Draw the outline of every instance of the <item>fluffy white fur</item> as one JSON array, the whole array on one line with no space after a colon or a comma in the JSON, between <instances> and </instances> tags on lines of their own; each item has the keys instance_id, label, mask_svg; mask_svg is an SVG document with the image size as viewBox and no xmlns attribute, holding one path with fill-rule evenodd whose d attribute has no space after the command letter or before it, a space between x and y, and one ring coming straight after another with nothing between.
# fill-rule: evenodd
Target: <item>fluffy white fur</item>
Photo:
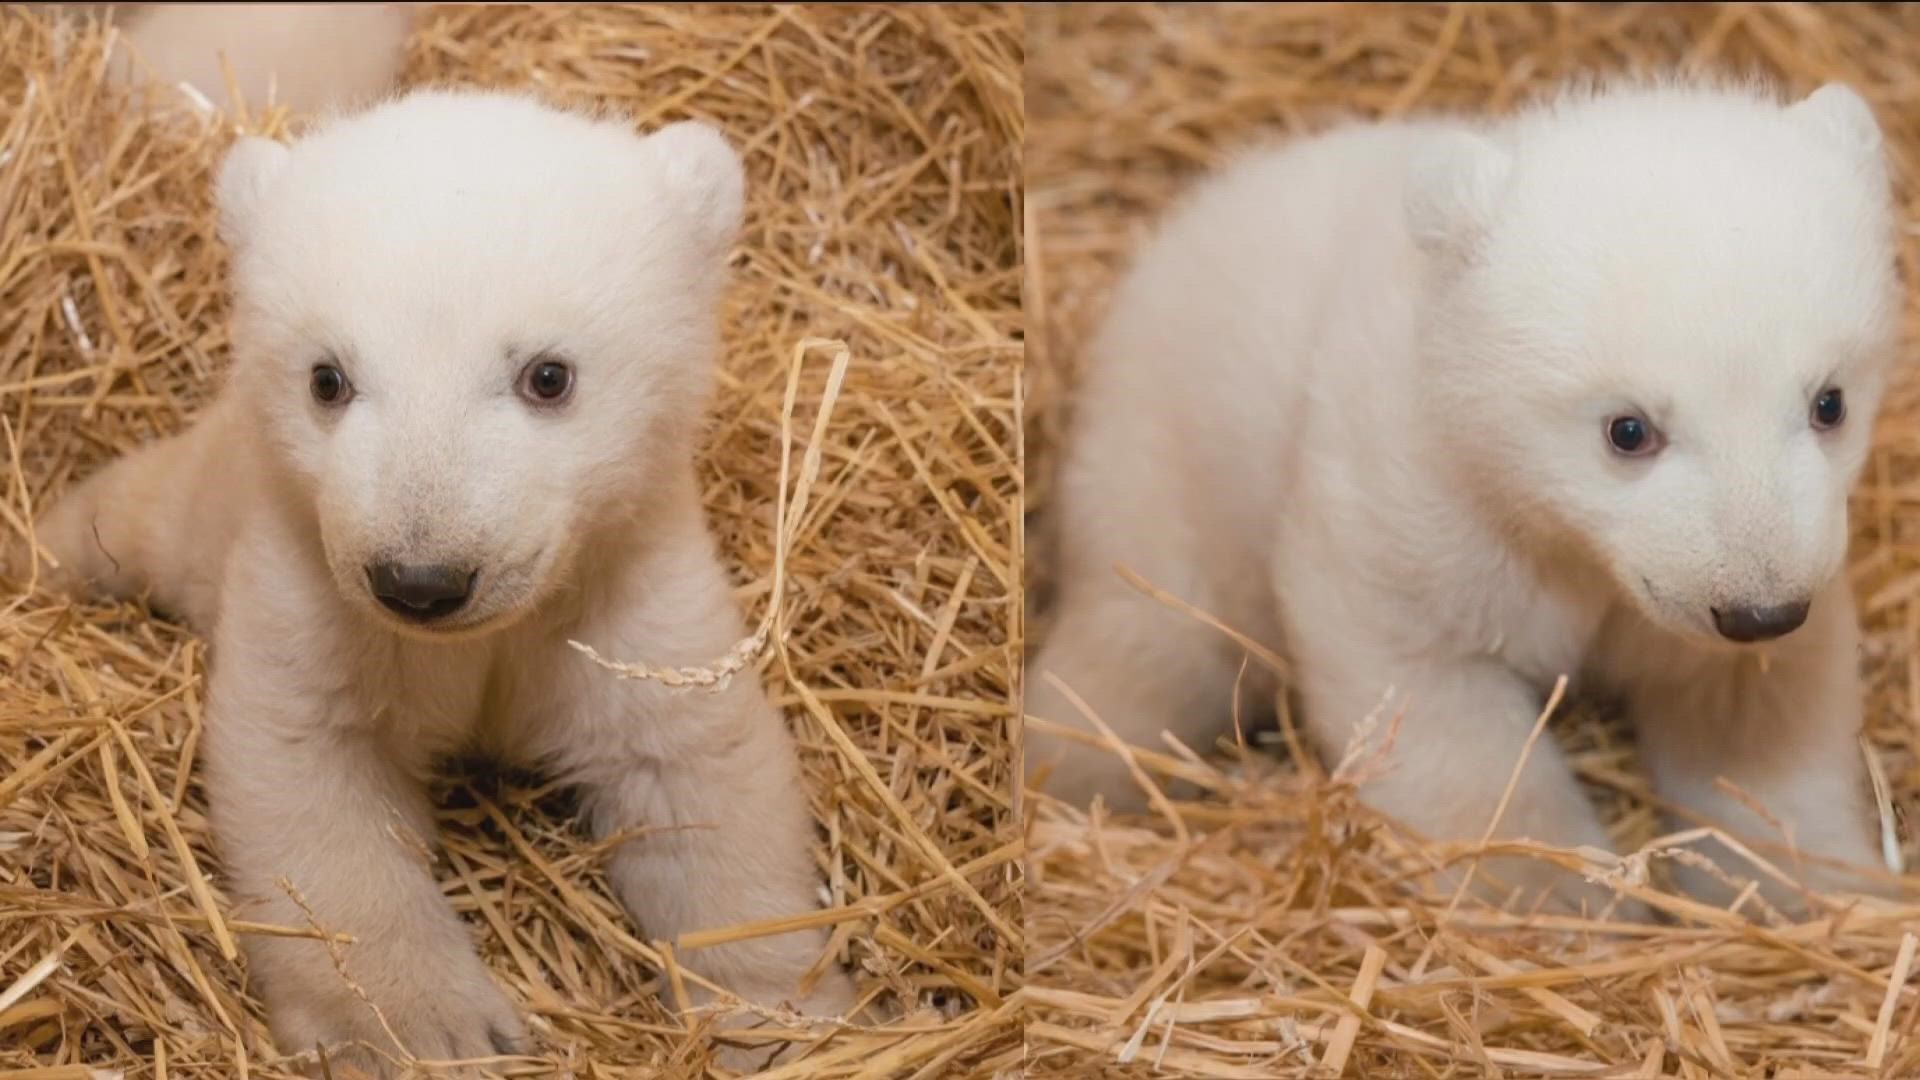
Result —
<instances>
[{"instance_id":1,"label":"fluffy white fur","mask_svg":"<svg viewBox=\"0 0 1920 1080\"><path fill-rule=\"evenodd\" d=\"M1445 120L1348 126L1244 159L1202 185L1139 257L1094 345L1061 487L1062 576L1057 627L1029 669L1030 715L1085 724L1047 679L1060 677L1129 742L1157 746L1162 729L1203 749L1226 724L1241 653L1220 634L1132 590L1112 570L1119 563L1285 653L1315 746L1338 757L1364 717L1403 715L1396 743L1362 797L1429 836L1475 839L1486 826L1549 688L1562 673L1625 700L1660 796L1744 835L1778 842L1779 833L1714 782L1728 779L1786 825L1801 852L1862 865L1875 861L1865 816L1854 605L1842 579L1848 490L1863 463L1896 332L1893 224L1877 126L1861 98L1836 85L1787 106L1747 88L1658 85L1576 94L1494 125ZM1549 739L1532 753L1500 832L1567 845L1605 846L1608 837ZM1115 756L1036 736L1028 760L1062 796L1136 804L1140 798ZM1712 609L1812 600L1805 626L1766 645L1738 647L1716 633ZM1624 458L1607 444L1608 419L1639 410L1666 435L1653 457ZM1602 898L1531 863L1489 867L1507 882L1575 902ZM1814 430L1810 407L1826 386L1842 388L1848 416L1835 431ZM1865 884L1809 861L1812 882ZM1709 876L1685 869L1687 887L1718 893Z\"/></svg>"},{"instance_id":2,"label":"fluffy white fur","mask_svg":"<svg viewBox=\"0 0 1920 1080\"><path fill-rule=\"evenodd\" d=\"M420 4L396 3L139 3L135 4L40 5L79 13L112 11L122 33L110 70L115 77L134 84L151 78L169 84L188 84L217 107L232 106L228 73L245 103L256 110L271 101L307 115L368 99L390 88L405 62L405 44Z\"/></svg>"},{"instance_id":3,"label":"fluffy white fur","mask_svg":"<svg viewBox=\"0 0 1920 1080\"><path fill-rule=\"evenodd\" d=\"M517 1045L524 1029L441 894L423 854L434 829L422 782L436 756L474 749L578 782L596 833L649 828L610 855L613 887L646 934L671 941L684 932L800 914L818 905L810 816L790 735L751 676L715 694L615 679L566 645L579 639L610 655L661 664L703 664L727 653L743 629L701 510L692 457L717 350L717 309L742 208L743 169L716 130L686 122L646 136L508 96L420 93L326 127L292 147L253 138L235 146L218 177L222 231L234 252L235 358L229 382L191 430L113 463L54 507L39 530L69 580L123 596L143 591L213 636L206 777L229 884L259 921L304 925L284 878L328 929L357 936L345 963L411 1053L431 1059L485 1056ZM256 936L246 944L279 1044L290 1053L326 1043L365 1067L394 1046L314 941ZM807 999L798 988L827 940L812 930L683 953L681 963L748 999L837 1014L851 1003L851 982L833 966ZM365 566L380 559L477 567L469 606L429 629L398 619L372 597ZM564 357L578 373L564 405L535 408L515 388L534 356ZM338 363L354 386L347 405L321 405L309 385L319 363Z\"/></svg>"}]
</instances>

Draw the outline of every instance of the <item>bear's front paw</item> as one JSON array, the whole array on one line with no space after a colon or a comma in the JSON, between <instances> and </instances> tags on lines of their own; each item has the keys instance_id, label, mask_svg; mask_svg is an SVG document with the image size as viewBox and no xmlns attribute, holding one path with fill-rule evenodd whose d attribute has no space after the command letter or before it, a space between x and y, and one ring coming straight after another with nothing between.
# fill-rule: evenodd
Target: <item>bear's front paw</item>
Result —
<instances>
[{"instance_id":1,"label":"bear's front paw","mask_svg":"<svg viewBox=\"0 0 1920 1080\"><path fill-rule=\"evenodd\" d=\"M275 1042L285 1052L306 1057L310 1075L322 1075L319 1059L323 1053L334 1076L343 1076L342 1065L377 1078L398 1075L410 1061L459 1064L435 1071L436 1075L477 1076L498 1073L502 1063L492 1060L523 1052L529 1043L522 1021L476 957L457 963L424 964L400 978L361 988L365 998L344 984L320 994L277 996L269 986L268 999Z\"/></svg>"}]
</instances>

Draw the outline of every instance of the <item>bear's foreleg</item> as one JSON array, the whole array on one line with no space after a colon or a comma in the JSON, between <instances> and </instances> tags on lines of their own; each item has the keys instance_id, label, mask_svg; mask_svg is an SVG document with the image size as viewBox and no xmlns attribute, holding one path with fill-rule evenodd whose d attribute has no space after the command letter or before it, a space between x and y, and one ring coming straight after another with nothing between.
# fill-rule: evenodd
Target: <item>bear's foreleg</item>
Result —
<instances>
[{"instance_id":1,"label":"bear's foreleg","mask_svg":"<svg viewBox=\"0 0 1920 1080\"><path fill-rule=\"evenodd\" d=\"M1708 822L1726 830L1790 876L1813 888L1871 892L1881 887L1873 876L1880 861L1871 838L1868 782L1857 738L1863 715L1856 614L1848 587L1841 582L1817 597L1803 628L1758 650L1692 651L1674 648L1646 633L1613 633L1607 668L1625 689L1642 753L1659 795L1678 809L1671 826L1678 829ZM1739 881L1758 879L1767 898L1789 910L1804 910L1806 898L1713 840L1696 847ZM1679 882L1689 892L1714 902L1729 900L1737 889L1704 868L1683 863L1675 867Z\"/></svg>"},{"instance_id":2,"label":"bear's foreleg","mask_svg":"<svg viewBox=\"0 0 1920 1080\"><path fill-rule=\"evenodd\" d=\"M752 1004L823 1017L843 1016L855 1001L853 983L826 954L829 932L819 927L688 944L687 935L805 916L821 907L822 875L814 856L815 831L796 748L781 716L768 702L751 667L735 673L724 688L664 686L654 680L618 678L565 646L561 657L537 659L544 715L538 755L581 786L587 818L599 838L625 836L609 856L608 873L617 896L646 937L673 943L683 968ZM640 561L602 576L596 613L572 632L606 652L655 664L706 665L724 656L741 636L731 590L692 507L663 513ZM688 1005L706 1005L716 996L687 979ZM758 1064L774 1051L768 1047L727 1057L738 1064ZM728 1016L718 1026L734 1031L759 1023L752 1016Z\"/></svg>"},{"instance_id":3,"label":"bear's foreleg","mask_svg":"<svg viewBox=\"0 0 1920 1080\"><path fill-rule=\"evenodd\" d=\"M248 921L352 936L353 943L330 946L311 937L252 935L243 938L255 989L264 999L276 1045L287 1054L309 1053L322 1044L334 1064L351 1063L378 1076L394 1075L406 1053L426 1060L485 1058L514 1051L523 1036L515 1011L481 962L468 931L442 895L431 868L438 843L422 779L429 769L410 717L377 713L360 703L354 657L362 643L328 624L330 582L295 566L280 544L242 540L228 582L248 602L235 604L215 633L207 711L207 782L211 817L229 887Z\"/></svg>"},{"instance_id":4,"label":"bear's foreleg","mask_svg":"<svg viewBox=\"0 0 1920 1080\"><path fill-rule=\"evenodd\" d=\"M1546 704L1538 688L1491 658L1395 660L1367 649L1327 625L1306 640L1300 679L1311 731L1324 759L1333 762L1351 755L1363 802L1437 841L1477 841L1497 819L1493 840L1524 838L1554 846L1611 849L1610 839L1550 733L1544 735L1526 752L1526 740ZM1483 859L1474 876L1482 896L1501 902L1519 893L1515 910L1526 911L1543 899L1559 907L1597 913L1611 905L1621 917L1640 918L1640 906L1544 860L1515 856ZM1375 727L1366 742L1355 745L1356 725L1371 715ZM1437 879L1450 892L1467 863L1462 861ZM1512 796L1502 811L1501 796L1511 780Z\"/></svg>"},{"instance_id":5,"label":"bear's foreleg","mask_svg":"<svg viewBox=\"0 0 1920 1080\"><path fill-rule=\"evenodd\" d=\"M750 936L696 947L686 935L802 916L820 907L821 875L813 857L812 821L794 748L777 714L766 704L748 671L736 685L714 696L703 690L682 691L677 709L635 709L655 715L628 721L660 728L638 746L610 748L603 763L584 769L585 806L596 837L628 835L610 855L609 873L616 895L647 936L675 944L680 965L750 1003L825 1017L843 1016L855 1001L851 979L824 953L829 935L820 928ZM661 690L605 680L609 706L625 695L661 694ZM719 1029L732 1032L759 1025L760 1018L740 1012L721 1018ZM716 996L691 979L686 985L689 1005L705 1005ZM758 1063L775 1048L726 1056L735 1064ZM802 989L803 978L818 965L813 986Z\"/></svg>"}]
</instances>

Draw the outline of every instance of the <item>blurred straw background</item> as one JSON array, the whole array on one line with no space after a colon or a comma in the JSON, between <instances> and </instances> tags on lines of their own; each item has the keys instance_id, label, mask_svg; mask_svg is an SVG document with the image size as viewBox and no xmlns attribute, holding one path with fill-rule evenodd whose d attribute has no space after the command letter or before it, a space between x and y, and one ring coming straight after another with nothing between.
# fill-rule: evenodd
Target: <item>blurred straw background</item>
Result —
<instances>
[{"instance_id":1,"label":"blurred straw background","mask_svg":"<svg viewBox=\"0 0 1920 1080\"><path fill-rule=\"evenodd\" d=\"M1355 804L1350 783L1268 757L1223 770L1181 763L1172 770L1210 790L1207 798L1176 804L1185 832L1162 820L1128 820L1029 796L1029 1069L1034 1076L1333 1076L1895 1077L1920 1075L1920 996L1910 984L1920 909L1912 904L1835 905L1804 925L1783 925L1751 906L1736 914L1694 905L1647 883L1631 890L1676 920L1648 927L1562 919L1517 929L1509 916L1467 905L1445 918L1446 897L1410 895L1399 880L1430 855ZM1498 111L1573 74L1670 68L1770 73L1798 94L1834 77L1852 82L1878 109L1910 213L1920 130L1920 6L1895 4L1329 4L1037 5L1029 9L1027 242L1030 394L1024 419L1030 456L1030 637L1041 640L1048 611L1048 498L1084 342L1120 269L1170 198L1229 151L1260 139L1316 130L1340 119L1450 109ZM1890 788L1889 830L1920 807L1920 386L1907 366L1889 398L1856 508L1852 574L1866 617L1869 736ZM1624 728L1577 707L1558 729L1628 852L1656 835L1655 808ZM1919 250L1909 223L1901 258L1910 284ZM1920 851L1909 832L1898 841L1909 861Z\"/></svg>"},{"instance_id":2,"label":"blurred straw background","mask_svg":"<svg viewBox=\"0 0 1920 1080\"><path fill-rule=\"evenodd\" d=\"M1017 1067L1022 1047L1011 1001L1022 979L1010 702L1021 638L1020 281L1022 12L1015 6L542 5L428 8L410 40L406 81L509 86L630 117L638 129L695 116L725 127L750 164L750 205L730 304L724 382L700 472L750 619L779 602L791 633L757 662L804 746L838 951L891 1023L831 1032L783 1076L990 1076ZM225 938L255 930L228 909L196 768L208 654L199 638L132 605L103 606L10 587L0 598L0 1077L277 1077L289 1067L270 1040ZM102 79L103 31L8 8L0 22L0 522L11 533L102 459L186 424L215 384L227 354L224 256L212 230L209 173L237 130L287 134L303 121L261 101L238 116L212 117L170 86L127 92ZM539 1047L513 1075L702 1076L711 1068L711 1041L660 1004L650 946L605 931L627 926L565 796L530 778L455 768L444 785L442 881L500 981L531 1018ZM785 595L770 596L783 423L824 460L785 567ZM836 342L845 344L845 383L830 392ZM791 416L781 402L795 364L800 391Z\"/></svg>"}]
</instances>

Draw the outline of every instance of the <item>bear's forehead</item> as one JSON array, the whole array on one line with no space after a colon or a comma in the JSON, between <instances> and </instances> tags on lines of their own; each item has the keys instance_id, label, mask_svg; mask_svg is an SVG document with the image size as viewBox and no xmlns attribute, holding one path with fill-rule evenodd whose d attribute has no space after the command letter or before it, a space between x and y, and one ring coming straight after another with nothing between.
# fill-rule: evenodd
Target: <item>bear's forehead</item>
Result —
<instances>
[{"instance_id":1,"label":"bear's forehead","mask_svg":"<svg viewBox=\"0 0 1920 1080\"><path fill-rule=\"evenodd\" d=\"M509 98L452 98L424 94L324 129L294 145L274 198L279 212L291 216L383 215L389 221L417 221L426 227L463 220L482 221L499 230L522 222L551 229L558 222L608 214L626 202L621 195L638 183L633 171L639 139L621 127L543 110L528 102Z\"/></svg>"},{"instance_id":2,"label":"bear's forehead","mask_svg":"<svg viewBox=\"0 0 1920 1080\"><path fill-rule=\"evenodd\" d=\"M1498 256L1481 270L1476 282L1484 303L1504 321L1526 324L1578 351L1657 357L1682 354L1758 355L1775 352L1830 358L1837 351L1868 351L1889 334L1895 312L1888 299L1894 292L1892 263L1869 254L1822 258L1782 247L1778 256L1735 245L1690 244L1670 236L1623 239L1583 250L1569 246L1532 248L1523 253Z\"/></svg>"},{"instance_id":3,"label":"bear's forehead","mask_svg":"<svg viewBox=\"0 0 1920 1080\"><path fill-rule=\"evenodd\" d=\"M637 144L637 136L620 124L591 120L575 114L552 111L519 96L418 93L402 100L325 126L295 145L294 155L312 162L373 162L413 159L415 164L440 160L467 167L481 162L501 170L529 161L622 157Z\"/></svg>"},{"instance_id":4,"label":"bear's forehead","mask_svg":"<svg viewBox=\"0 0 1920 1080\"><path fill-rule=\"evenodd\" d=\"M563 219L549 228L540 215L490 217L479 210L460 210L456 199L438 206L385 203L339 216L277 222L236 267L235 292L286 323L324 325L338 333L401 350L425 341L465 351L465 341L495 342L525 336L596 340L621 330L611 324L638 313L662 322L680 318L690 303L684 287L690 271L670 244L649 242L643 231L622 233L605 226L581 230Z\"/></svg>"},{"instance_id":5,"label":"bear's forehead","mask_svg":"<svg viewBox=\"0 0 1920 1080\"><path fill-rule=\"evenodd\" d=\"M651 261L675 256L669 222L650 212L643 199L605 174L556 172L546 176L470 173L428 165L412 170L402 160L391 170L298 174L275 192L255 241L265 262L284 277L322 281L343 277L388 279L405 292L440 288L456 295L495 291L514 282L540 281L559 292L588 287L594 281L648 275Z\"/></svg>"},{"instance_id":6,"label":"bear's forehead","mask_svg":"<svg viewBox=\"0 0 1920 1080\"><path fill-rule=\"evenodd\" d=\"M1495 317L1555 355L1586 358L1611 366L1643 367L1662 380L1694 372L1719 387L1712 371L1723 363L1744 371L1762 363L1791 382L1814 378L1852 356L1875 353L1894 332L1892 249L1873 232L1831 222L1824 224L1733 212L1687 214L1685 205L1579 220L1557 217L1531 229L1516 221L1496 238L1476 279L1482 300Z\"/></svg>"},{"instance_id":7,"label":"bear's forehead","mask_svg":"<svg viewBox=\"0 0 1920 1080\"><path fill-rule=\"evenodd\" d=\"M1693 313L1694 321L1739 316L1781 332L1829 333L1829 326L1867 318L1893 273L1892 224L1884 183L1838 152L1775 120L1680 142L1662 141L1647 133L1572 130L1522 148L1505 214L1491 240L1493 270L1514 293L1606 308L1611 320L1629 325Z\"/></svg>"}]
</instances>

